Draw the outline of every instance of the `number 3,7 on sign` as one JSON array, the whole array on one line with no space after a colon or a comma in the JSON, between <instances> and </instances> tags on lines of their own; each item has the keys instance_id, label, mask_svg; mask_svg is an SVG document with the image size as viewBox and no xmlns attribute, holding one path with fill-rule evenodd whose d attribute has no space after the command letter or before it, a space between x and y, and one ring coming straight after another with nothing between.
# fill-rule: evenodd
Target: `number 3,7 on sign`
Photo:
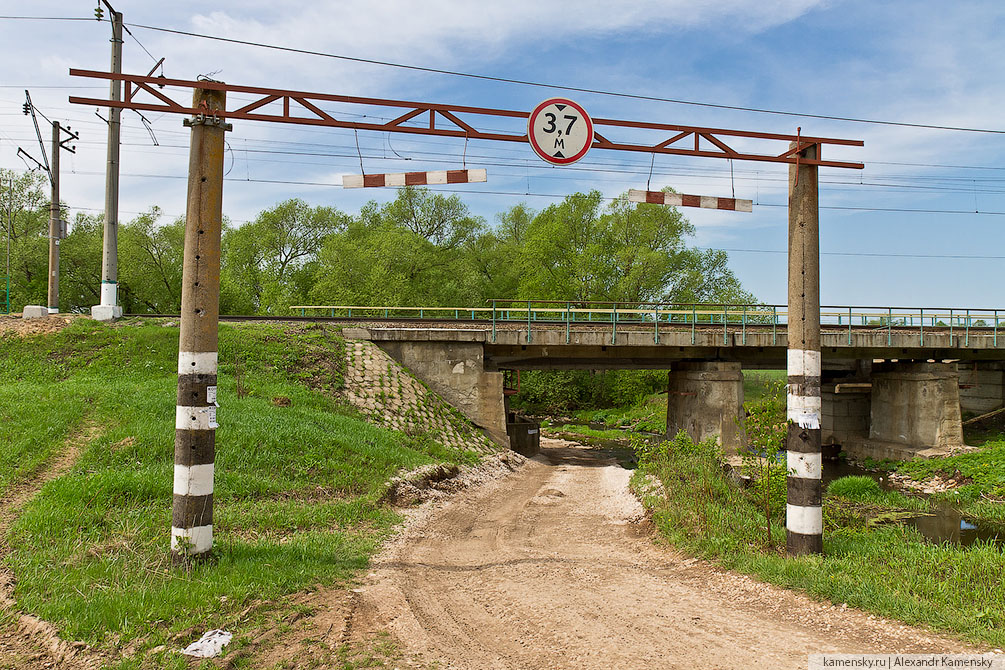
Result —
<instances>
[{"instance_id":1,"label":"number 3,7 on sign","mask_svg":"<svg viewBox=\"0 0 1005 670\"><path fill-rule=\"evenodd\" d=\"M593 122L582 106L570 100L561 98L552 98L539 103L530 114L528 125L528 139L535 153L547 162L558 165L567 165L575 162L584 157L592 145L594 137Z\"/></svg>"}]
</instances>

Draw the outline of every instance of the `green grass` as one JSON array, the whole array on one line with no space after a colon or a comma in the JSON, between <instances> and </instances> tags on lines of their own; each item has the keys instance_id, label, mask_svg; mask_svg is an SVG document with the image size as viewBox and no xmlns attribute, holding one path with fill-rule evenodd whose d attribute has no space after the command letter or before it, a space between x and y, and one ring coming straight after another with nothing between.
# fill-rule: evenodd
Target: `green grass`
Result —
<instances>
[{"instance_id":1,"label":"green grass","mask_svg":"<svg viewBox=\"0 0 1005 670\"><path fill-rule=\"evenodd\" d=\"M584 410L573 412L573 416L578 420L587 423L601 423L610 428L625 428L636 431L655 432L666 432L667 397L665 393L657 393L647 396L638 403L626 407Z\"/></svg>"},{"instance_id":2,"label":"green grass","mask_svg":"<svg viewBox=\"0 0 1005 670\"><path fill-rule=\"evenodd\" d=\"M743 376L744 398L745 403L752 403L760 401L769 391L770 384L780 382L784 384L787 378L787 374L785 370L743 370Z\"/></svg>"},{"instance_id":3,"label":"green grass","mask_svg":"<svg viewBox=\"0 0 1005 670\"><path fill-rule=\"evenodd\" d=\"M67 638L108 646L141 637L144 648L163 643L173 634L192 628L194 637L213 626L241 630L237 614L254 603L270 603L313 584L348 581L360 570L400 518L380 502L389 478L399 471L434 462L471 462L472 454L448 449L431 439L407 436L366 423L353 410L337 404L331 394L342 386L345 346L337 332L319 326L289 330L273 325L221 325L214 529L216 540L213 561L186 570L172 566L169 559L178 329L150 323L109 326L79 319L56 336L0 339L0 440L0 492L28 480L71 439L91 436L70 473L47 483L27 505L9 534L13 552L6 561L17 577L16 597L20 607L54 623ZM275 407L273 397L290 398L289 407ZM238 397L235 375L239 370L242 395Z\"/></svg>"},{"instance_id":4,"label":"green grass","mask_svg":"<svg viewBox=\"0 0 1005 670\"><path fill-rule=\"evenodd\" d=\"M785 530L781 514L772 519L772 545L767 544L764 515L756 501L724 475L720 458L713 444L692 445L681 438L640 452L640 465L632 484L653 512L655 524L665 538L685 551L785 587L804 590L815 597L849 605L913 624L922 624L998 647L1005 645L1005 613L1000 606L1005 596L1005 565L1000 548L985 542L966 547L928 543L916 530L899 523L889 504L897 498L885 498L886 505L875 504L876 492L861 491L854 485L837 485L857 495L860 500L828 495L824 500L826 532L823 556L784 557ZM924 507L926 501L901 496L904 506ZM663 486L652 488L646 475L655 477Z\"/></svg>"}]
</instances>

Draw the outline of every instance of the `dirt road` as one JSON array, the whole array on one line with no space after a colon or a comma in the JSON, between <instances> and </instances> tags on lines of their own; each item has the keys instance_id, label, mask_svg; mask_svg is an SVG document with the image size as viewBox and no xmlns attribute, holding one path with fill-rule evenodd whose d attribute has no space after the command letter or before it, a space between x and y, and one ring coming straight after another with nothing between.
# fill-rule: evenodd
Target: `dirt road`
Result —
<instances>
[{"instance_id":1,"label":"dirt road","mask_svg":"<svg viewBox=\"0 0 1005 670\"><path fill-rule=\"evenodd\" d=\"M557 440L546 440L543 462L530 462L512 475L460 494L416 521L380 558L357 600L350 636L361 639L380 631L389 631L409 656L445 668L483 669L546 668L606 669L701 668L805 668L810 652L970 652L965 645L918 629L875 618L849 608L834 607L724 571L654 545L640 506L626 490L629 473L600 451Z\"/></svg>"}]
</instances>

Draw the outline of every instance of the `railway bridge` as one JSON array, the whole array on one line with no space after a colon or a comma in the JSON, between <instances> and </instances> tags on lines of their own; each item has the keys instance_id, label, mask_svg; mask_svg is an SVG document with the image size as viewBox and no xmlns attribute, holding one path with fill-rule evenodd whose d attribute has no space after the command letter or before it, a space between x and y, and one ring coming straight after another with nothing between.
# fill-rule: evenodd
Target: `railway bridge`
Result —
<instances>
[{"instance_id":1,"label":"railway bridge","mask_svg":"<svg viewBox=\"0 0 1005 670\"><path fill-rule=\"evenodd\" d=\"M716 435L725 449L735 451L742 442L743 369L786 369L788 312L782 305L659 305L647 306L497 301L490 307L467 308L296 306L296 310L346 322L348 338L369 340L381 347L502 444L508 443L503 374L505 370L614 369L668 369L668 433L684 429L696 440ZM823 444L855 456L900 459L935 455L963 445L962 414L987 412L1005 405L1005 310L871 307L822 307L821 312L821 427Z\"/></svg>"}]
</instances>

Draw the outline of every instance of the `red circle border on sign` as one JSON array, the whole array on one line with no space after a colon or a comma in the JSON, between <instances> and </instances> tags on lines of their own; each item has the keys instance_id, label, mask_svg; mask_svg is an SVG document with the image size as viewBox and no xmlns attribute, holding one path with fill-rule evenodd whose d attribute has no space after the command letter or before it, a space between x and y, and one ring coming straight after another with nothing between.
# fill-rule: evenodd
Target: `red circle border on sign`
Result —
<instances>
[{"instance_id":1,"label":"red circle border on sign","mask_svg":"<svg viewBox=\"0 0 1005 670\"><path fill-rule=\"evenodd\" d=\"M566 165L571 164L583 158L592 146L594 141L594 125L592 119L583 107L577 103L565 98L550 98L538 104L529 115L527 131L528 141L537 155L547 162L557 165ZM586 121L589 139L584 148L572 156L560 159L555 158L547 154L534 139L533 124L535 120L545 107L556 103L570 106L577 110Z\"/></svg>"}]
</instances>

